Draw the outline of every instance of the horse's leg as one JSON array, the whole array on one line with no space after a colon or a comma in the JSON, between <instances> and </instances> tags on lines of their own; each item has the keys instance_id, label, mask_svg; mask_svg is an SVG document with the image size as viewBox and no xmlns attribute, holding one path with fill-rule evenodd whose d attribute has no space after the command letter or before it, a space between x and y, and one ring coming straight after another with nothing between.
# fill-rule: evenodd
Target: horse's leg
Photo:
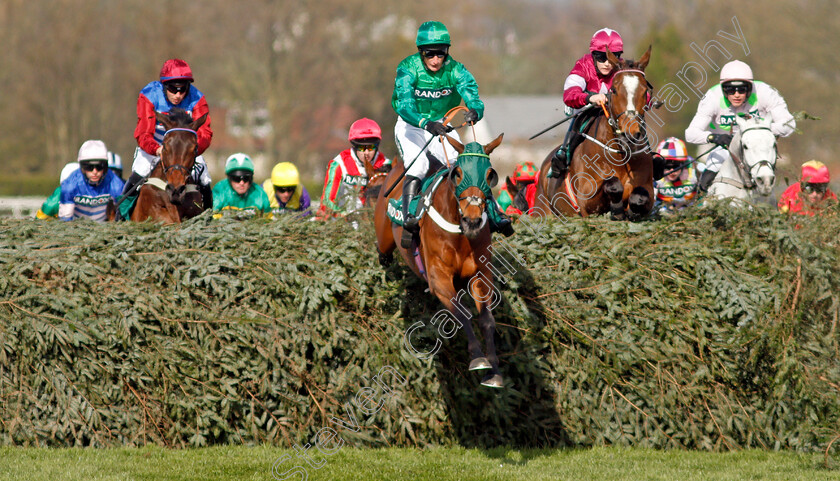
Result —
<instances>
[{"instance_id":1,"label":"horse's leg","mask_svg":"<svg viewBox=\"0 0 840 481\"><path fill-rule=\"evenodd\" d=\"M456 290L453 280L454 274L451 269L444 266L429 266L428 273L429 283L437 297L448 311L459 323L466 333L471 361L468 370L479 370L492 368L490 362L486 359L473 329L470 310L458 300L469 294L464 289ZM459 302L457 307L454 302Z\"/></svg>"},{"instance_id":2,"label":"horse's leg","mask_svg":"<svg viewBox=\"0 0 840 481\"><path fill-rule=\"evenodd\" d=\"M396 247L395 237L392 228L392 223L388 217L387 212L387 208L390 198L401 191L401 181L392 191L390 196L384 197L384 190L380 189L380 194L374 209L374 225L376 236L376 244L380 265L385 266L390 265L393 261L393 252ZM391 185L398 174L394 172L402 165L400 164L386 176L385 185Z\"/></svg>"},{"instance_id":3,"label":"horse's leg","mask_svg":"<svg viewBox=\"0 0 840 481\"><path fill-rule=\"evenodd\" d=\"M623 185L617 177L611 177L603 183L603 188L608 200L612 220L623 220L625 217L625 206L623 201L624 189Z\"/></svg>"},{"instance_id":4,"label":"horse's leg","mask_svg":"<svg viewBox=\"0 0 840 481\"><path fill-rule=\"evenodd\" d=\"M491 370L483 379L481 384L488 387L499 388L503 387L503 378L499 371L499 364L495 344L495 332L496 324L491 308L494 297L500 295L492 286L492 273L486 268L486 272L480 271L482 277L474 277L469 284L470 294L475 300L476 306L479 313L478 320L486 346L485 350Z\"/></svg>"},{"instance_id":5,"label":"horse's leg","mask_svg":"<svg viewBox=\"0 0 840 481\"><path fill-rule=\"evenodd\" d=\"M651 199L651 195L646 188L637 185L631 192L628 200L629 212L629 219L633 221L639 220L648 214L650 210L649 205Z\"/></svg>"}]
</instances>

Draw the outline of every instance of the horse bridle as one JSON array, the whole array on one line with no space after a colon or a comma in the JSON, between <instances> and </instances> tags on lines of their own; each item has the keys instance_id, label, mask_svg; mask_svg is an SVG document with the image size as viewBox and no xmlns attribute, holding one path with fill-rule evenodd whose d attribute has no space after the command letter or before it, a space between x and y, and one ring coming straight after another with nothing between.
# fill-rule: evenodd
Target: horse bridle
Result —
<instances>
[{"instance_id":1,"label":"horse bridle","mask_svg":"<svg viewBox=\"0 0 840 481\"><path fill-rule=\"evenodd\" d=\"M767 165L775 175L776 168L775 163L772 163L768 160L761 160L750 166L745 164L744 160L744 150L743 137L745 133L754 130L766 130L772 132L769 127L761 126L756 126L747 128L740 132L741 143L740 141L738 156L733 156L733 161L738 169L739 174L742 178L743 187L749 190L753 189L757 186L752 174L752 170L763 165ZM778 150L774 142L773 148L776 158L778 158Z\"/></svg>"},{"instance_id":2,"label":"horse bridle","mask_svg":"<svg viewBox=\"0 0 840 481\"><path fill-rule=\"evenodd\" d=\"M165 177L170 170L182 170L185 176L189 178L190 172L185 166L179 164L175 164L171 166L167 166L164 160L164 156L161 154L160 159L163 169L163 174ZM173 128L167 130L164 134L164 140L170 132L183 131L190 132L197 137L197 132L194 130L186 128ZM196 144L196 154L198 147Z\"/></svg>"},{"instance_id":3,"label":"horse bridle","mask_svg":"<svg viewBox=\"0 0 840 481\"><path fill-rule=\"evenodd\" d=\"M616 137L626 137L620 127L619 120L625 115L633 121L637 122L647 138L646 124L644 116L644 111L647 105L643 108L641 113L635 111L631 111L626 109L615 117L611 116L612 108L611 102L613 94L618 94L615 85L615 77L620 74L625 73L639 73L647 86L646 96L649 93L651 99L653 97L654 87L647 79L644 71L637 69L618 70L613 78L613 85L606 95L607 100L604 109L608 123L613 132ZM651 151L649 146L646 141L644 147L639 150L631 150L630 155Z\"/></svg>"}]
</instances>

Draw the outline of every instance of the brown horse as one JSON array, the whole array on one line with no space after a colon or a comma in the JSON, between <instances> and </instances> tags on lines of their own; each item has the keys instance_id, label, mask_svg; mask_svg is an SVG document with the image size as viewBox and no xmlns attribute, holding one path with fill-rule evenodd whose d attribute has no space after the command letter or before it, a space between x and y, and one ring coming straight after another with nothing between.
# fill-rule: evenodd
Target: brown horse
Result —
<instances>
[{"instance_id":1,"label":"brown horse","mask_svg":"<svg viewBox=\"0 0 840 481\"><path fill-rule=\"evenodd\" d=\"M596 116L582 134L583 140L575 150L565 178L547 178L552 153L545 158L540 169L535 205L532 214L546 217L550 212L563 218L577 214L585 216L610 212L612 218L637 220L649 214L653 205L653 163L648 142L644 117L652 91L644 72L650 58L650 46L638 62L617 58L607 50L608 59L619 68L613 78L603 115Z\"/></svg>"},{"instance_id":2,"label":"brown horse","mask_svg":"<svg viewBox=\"0 0 840 481\"><path fill-rule=\"evenodd\" d=\"M372 162L364 162L365 171L368 179L367 183L362 189L362 196L364 200L364 204L369 207L374 208L378 199L382 187L388 174L391 169L391 165L385 165L377 169L375 169Z\"/></svg>"},{"instance_id":3,"label":"brown horse","mask_svg":"<svg viewBox=\"0 0 840 481\"><path fill-rule=\"evenodd\" d=\"M160 160L155 166L146 182L140 189L131 219L135 221L154 220L169 224L176 223L199 214L203 211L202 198L195 185L187 182L195 162L197 149L197 131L206 121L207 113L194 121L189 113L181 109L172 109L169 114L156 113L156 119L166 127Z\"/></svg>"},{"instance_id":4,"label":"brown horse","mask_svg":"<svg viewBox=\"0 0 840 481\"><path fill-rule=\"evenodd\" d=\"M415 274L428 282L429 289L444 305L449 313L466 332L471 360L469 370L491 369L483 380L482 385L499 388L504 386L495 349L495 323L491 302L498 293L493 291L493 273L488 265L491 261L491 236L486 218L487 203L482 184L493 187L498 180L497 174L490 166L489 155L502 141L501 135L484 147L475 142L464 145L448 137L449 142L460 154L457 162L432 196L429 212L420 219L420 240L417 246L419 262L415 260L414 253L399 246L395 239L401 239L402 227L392 223L387 214L389 199L398 199L402 190L400 181L386 198L382 190L376 206L374 218L380 262L384 265L391 264L393 251L397 249ZM487 357L483 353L472 327L470 311L457 301L468 292L475 301L479 322L485 342ZM396 158L393 168L385 180L389 186L401 178L404 168L402 161Z\"/></svg>"}]
</instances>

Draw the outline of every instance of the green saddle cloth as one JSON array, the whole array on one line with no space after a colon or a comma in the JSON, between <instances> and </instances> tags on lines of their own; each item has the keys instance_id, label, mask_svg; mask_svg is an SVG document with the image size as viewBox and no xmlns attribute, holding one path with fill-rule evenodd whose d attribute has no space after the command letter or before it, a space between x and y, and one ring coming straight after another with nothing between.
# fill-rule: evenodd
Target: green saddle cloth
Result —
<instances>
[{"instance_id":1,"label":"green saddle cloth","mask_svg":"<svg viewBox=\"0 0 840 481\"><path fill-rule=\"evenodd\" d=\"M444 168L439 170L434 174L423 181L421 189L422 194L413 198L409 206L410 211L414 213L418 220L426 213L423 209L418 214L418 208L420 204L420 200L428 195L432 195L429 191L438 178L448 174L449 169ZM403 226L402 201L401 197L397 199L389 199L388 202L387 214L393 223L399 226Z\"/></svg>"},{"instance_id":2,"label":"green saddle cloth","mask_svg":"<svg viewBox=\"0 0 840 481\"><path fill-rule=\"evenodd\" d=\"M129 196L125 198L118 208L122 217L129 220L132 212L138 196L134 195L135 196Z\"/></svg>"}]
</instances>

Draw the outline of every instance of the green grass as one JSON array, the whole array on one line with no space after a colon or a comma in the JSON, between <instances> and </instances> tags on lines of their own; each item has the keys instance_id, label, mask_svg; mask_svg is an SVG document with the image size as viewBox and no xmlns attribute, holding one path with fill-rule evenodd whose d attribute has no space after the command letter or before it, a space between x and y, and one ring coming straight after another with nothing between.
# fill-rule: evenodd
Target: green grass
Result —
<instances>
[{"instance_id":1,"label":"green grass","mask_svg":"<svg viewBox=\"0 0 840 481\"><path fill-rule=\"evenodd\" d=\"M456 448L436 448L424 450L400 449L357 449L345 447L329 457L313 453L313 462L323 464L320 468L306 467L308 478L300 474L280 475L304 461L294 457L295 451L268 447L215 447L202 449L168 450L160 448L80 449L0 448L0 480L248 480L397 480L469 481L474 480L782 480L839 480L840 472L837 468L825 469L823 455L786 452L745 451L729 453L717 453L616 448L597 448L585 450L515 450L497 449L485 451ZM272 477L271 468L274 461L286 454L293 456L279 466L277 478Z\"/></svg>"}]
</instances>

